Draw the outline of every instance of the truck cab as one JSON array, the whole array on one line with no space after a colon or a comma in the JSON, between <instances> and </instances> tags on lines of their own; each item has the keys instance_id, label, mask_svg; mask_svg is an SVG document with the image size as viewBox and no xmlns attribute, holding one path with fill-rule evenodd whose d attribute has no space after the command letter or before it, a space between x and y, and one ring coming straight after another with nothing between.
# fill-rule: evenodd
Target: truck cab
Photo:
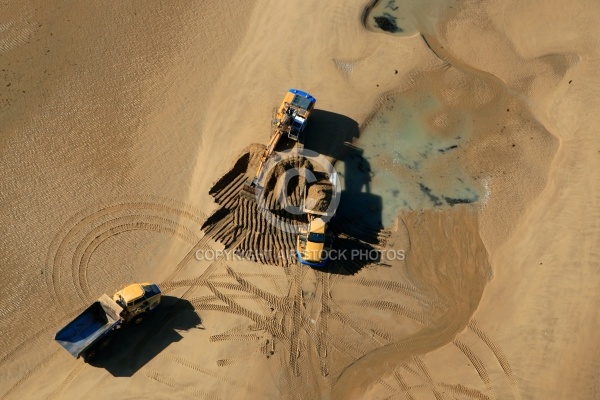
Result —
<instances>
[{"instance_id":1,"label":"truck cab","mask_svg":"<svg viewBox=\"0 0 600 400\"><path fill-rule=\"evenodd\" d=\"M289 138L298 142L300 133L305 129L307 120L314 107L316 100L313 96L303 91L296 89L290 89L286 95L277 113L277 127L287 132L288 138Z\"/></svg>"},{"instance_id":2,"label":"truck cab","mask_svg":"<svg viewBox=\"0 0 600 400\"><path fill-rule=\"evenodd\" d=\"M120 315L125 322L133 321L135 323L139 323L142 321L144 313L151 311L160 303L161 293L157 285L150 283L142 283L140 284L132 284L116 292L113 297L113 300L123 308L123 310Z\"/></svg>"}]
</instances>

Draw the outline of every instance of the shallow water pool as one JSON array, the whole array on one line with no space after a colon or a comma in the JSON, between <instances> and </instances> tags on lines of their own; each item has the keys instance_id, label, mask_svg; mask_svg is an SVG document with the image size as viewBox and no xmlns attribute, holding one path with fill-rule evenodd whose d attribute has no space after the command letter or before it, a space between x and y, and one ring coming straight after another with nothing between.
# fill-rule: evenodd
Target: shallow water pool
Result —
<instances>
[{"instance_id":1,"label":"shallow water pool","mask_svg":"<svg viewBox=\"0 0 600 400\"><path fill-rule=\"evenodd\" d=\"M381 210L367 210L380 214L381 225L388 227L392 225L396 215L401 209L412 210L441 207L448 207L463 203L473 203L480 199L480 191L461 165L462 148L471 136L468 115L460 110L449 110L433 95L423 94L416 98L407 98L400 95L388 98L363 130L355 144L357 148L336 167L342 179L344 193L342 201L352 202L354 198L364 198L367 192L372 200L368 203Z\"/></svg>"}]
</instances>

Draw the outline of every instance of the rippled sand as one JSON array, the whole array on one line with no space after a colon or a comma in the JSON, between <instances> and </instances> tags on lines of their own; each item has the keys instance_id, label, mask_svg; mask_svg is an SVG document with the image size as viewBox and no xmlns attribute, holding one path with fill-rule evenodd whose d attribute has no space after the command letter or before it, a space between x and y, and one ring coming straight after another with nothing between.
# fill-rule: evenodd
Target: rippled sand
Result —
<instances>
[{"instance_id":1,"label":"rippled sand","mask_svg":"<svg viewBox=\"0 0 600 400\"><path fill-rule=\"evenodd\" d=\"M0 298L0 397L5 398L105 399L112 398L480 398L598 398L596 371L599 363L596 348L600 219L597 175L600 145L596 132L599 6L593 2L437 1L377 1L370 3L337 1L282 4L264 1L243 5L211 1L191 5L147 4L10 3L0 6L0 176L2 283ZM265 263L236 258L228 251L250 243L261 249L293 247L255 218L245 214L212 214L221 207L233 207L245 167L233 164L250 144L268 142L271 112L290 86L306 90L317 98L317 109L309 123L306 146L324 154L342 172L344 190L336 227L342 231L341 248L357 241L380 251L386 259L323 272L256 256ZM91 365L75 360L52 340L55 332L95 298L136 280L158 282L166 295L162 312ZM246 228L236 215L250 220L251 234Z\"/></svg>"}]
</instances>

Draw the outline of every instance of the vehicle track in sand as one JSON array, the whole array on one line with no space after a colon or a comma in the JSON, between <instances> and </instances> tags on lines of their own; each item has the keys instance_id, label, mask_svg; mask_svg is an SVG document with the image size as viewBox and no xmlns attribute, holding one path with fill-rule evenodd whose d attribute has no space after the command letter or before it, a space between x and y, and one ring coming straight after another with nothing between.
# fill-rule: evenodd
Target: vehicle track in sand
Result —
<instances>
[{"instance_id":1,"label":"vehicle track in sand","mask_svg":"<svg viewBox=\"0 0 600 400\"><path fill-rule=\"evenodd\" d=\"M46 338L45 334L49 331L55 330L62 326L68 321L83 311L84 307L82 307L48 321L46 326L40 329L21 342L0 358L0 365L8 363L17 355L28 348L33 347L36 342L41 339ZM24 374L0 399L3 399L11 394L27 380L33 376L34 372L49 364L59 353L58 349L41 362L33 367Z\"/></svg>"},{"instance_id":2,"label":"vehicle track in sand","mask_svg":"<svg viewBox=\"0 0 600 400\"><path fill-rule=\"evenodd\" d=\"M492 400L498 398L494 390L494 383L491 378L496 375L490 372L494 368L500 368L512 386L513 398L518 399L522 398L517 387L511 381L514 377L507 359L498 344L492 341L483 329L479 327L477 321L473 319L469 322L467 330L463 332L451 342L465 358L478 376L483 386L479 387L468 386L458 383L447 383L436 379L429 370L424 360L420 357L414 357L393 370L391 374L395 381L397 387L396 391L401 392L407 398L415 398L412 393L417 389L421 392L433 394L437 398L443 398L443 392L466 398L481 400ZM490 362L490 358L480 351L476 352L473 346L467 345L467 341L478 340L483 341L498 363ZM417 385L409 386L401 371L405 370L421 382ZM435 360L430 358L428 362L432 362ZM388 390L388 385L382 385Z\"/></svg>"},{"instance_id":3,"label":"vehicle track in sand","mask_svg":"<svg viewBox=\"0 0 600 400\"><path fill-rule=\"evenodd\" d=\"M321 287L321 299L320 322L318 331L317 348L317 352L319 356L320 368L321 375L325 377L329 375L328 362L328 349L330 346L330 341L328 327L328 322L330 311L330 300L331 296L330 289L330 274L319 273L317 276L317 280Z\"/></svg>"},{"instance_id":4,"label":"vehicle track in sand","mask_svg":"<svg viewBox=\"0 0 600 400\"><path fill-rule=\"evenodd\" d=\"M65 311L70 310L72 295L64 291L67 286L63 281L65 260L69 262L74 295L85 301L89 300L89 286L85 278L90 258L94 251L104 240L129 230L146 230L170 234L189 242L196 235L186 226L178 221L182 218L192 224L201 225L207 217L199 210L179 201L152 196L141 196L133 199L129 198L115 201L110 204L99 204L78 212L66 222L55 236L49 248L46 260L46 283L54 302Z\"/></svg>"},{"instance_id":5,"label":"vehicle track in sand","mask_svg":"<svg viewBox=\"0 0 600 400\"><path fill-rule=\"evenodd\" d=\"M58 399L64 392L73 381L80 372L84 369L85 365L84 361L79 361L78 363L71 371L68 375L53 392L48 399L49 400Z\"/></svg>"},{"instance_id":6,"label":"vehicle track in sand","mask_svg":"<svg viewBox=\"0 0 600 400\"><path fill-rule=\"evenodd\" d=\"M24 375L15 382L0 398L2 400L9 398L14 392L36 373L44 367L48 365L58 354L62 349L58 348L49 355L44 358L27 371Z\"/></svg>"},{"instance_id":7,"label":"vehicle track in sand","mask_svg":"<svg viewBox=\"0 0 600 400\"><path fill-rule=\"evenodd\" d=\"M189 360L183 357L168 353L160 357L200 373L204 375L209 376L229 385L242 389L248 390L250 392L256 394L257 389L254 385L237 380L224 375L222 372L218 372Z\"/></svg>"},{"instance_id":8,"label":"vehicle track in sand","mask_svg":"<svg viewBox=\"0 0 600 400\"><path fill-rule=\"evenodd\" d=\"M200 398L212 400L222 400L218 397L203 391L196 389L191 386L182 384L171 379L167 378L158 372L150 370L145 370L145 376L157 382L170 387L177 390L182 390Z\"/></svg>"},{"instance_id":9,"label":"vehicle track in sand","mask_svg":"<svg viewBox=\"0 0 600 400\"><path fill-rule=\"evenodd\" d=\"M479 390L466 387L460 384L451 384L439 383L439 386L442 387L453 394L457 396L461 396L478 400L492 400L492 397L486 395Z\"/></svg>"},{"instance_id":10,"label":"vehicle track in sand","mask_svg":"<svg viewBox=\"0 0 600 400\"><path fill-rule=\"evenodd\" d=\"M161 217L145 216L130 216L113 219L96 228L87 234L77 247L73 256L72 265L73 278L81 300L86 303L94 300L87 279L87 273L91 257L101 244L111 237L127 232L142 230L168 234L178 238L192 245L198 240L197 236L187 229L176 225L171 221ZM138 221L141 219L147 219L152 222L142 221Z\"/></svg>"},{"instance_id":11,"label":"vehicle track in sand","mask_svg":"<svg viewBox=\"0 0 600 400\"><path fill-rule=\"evenodd\" d=\"M394 379L399 387L401 393L403 393L407 400L415 400L411 393L410 394L411 389L406 382L402 374L399 370L398 371L397 369L393 371L392 375Z\"/></svg>"},{"instance_id":12,"label":"vehicle track in sand","mask_svg":"<svg viewBox=\"0 0 600 400\"><path fill-rule=\"evenodd\" d=\"M85 392L81 398L81 400L86 400L95 393L98 388L104 385L107 380L113 376L108 372L101 378Z\"/></svg>"},{"instance_id":13,"label":"vehicle track in sand","mask_svg":"<svg viewBox=\"0 0 600 400\"><path fill-rule=\"evenodd\" d=\"M477 337L483 341L489 348L493 353L505 374L511 385L516 388L516 381L513 373L507 358L502 350L500 346L493 341L489 337L479 326L476 320L472 319L468 324L468 328L477 335Z\"/></svg>"},{"instance_id":14,"label":"vehicle track in sand","mask_svg":"<svg viewBox=\"0 0 600 400\"><path fill-rule=\"evenodd\" d=\"M485 385L487 390L490 392L492 391L491 383L489 375L480 357L478 357L468 345L458 338L456 338L453 343L469 360L479 376Z\"/></svg>"},{"instance_id":15,"label":"vehicle track in sand","mask_svg":"<svg viewBox=\"0 0 600 400\"><path fill-rule=\"evenodd\" d=\"M426 295L410 284L396 281L379 279L372 279L360 277L358 279L354 278L353 279L341 278L336 281L336 284L355 285L359 285L364 287L382 289L392 292L401 293L431 307L442 309L448 308L439 302L434 302Z\"/></svg>"}]
</instances>

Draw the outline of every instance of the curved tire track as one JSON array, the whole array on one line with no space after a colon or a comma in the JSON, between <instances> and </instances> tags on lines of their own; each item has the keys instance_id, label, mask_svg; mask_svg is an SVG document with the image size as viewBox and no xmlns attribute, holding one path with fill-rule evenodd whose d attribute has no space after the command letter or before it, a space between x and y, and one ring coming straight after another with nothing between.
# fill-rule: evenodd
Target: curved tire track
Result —
<instances>
[{"instance_id":1,"label":"curved tire track","mask_svg":"<svg viewBox=\"0 0 600 400\"><path fill-rule=\"evenodd\" d=\"M95 228L84 237L75 250L72 261L72 267L73 281L76 282L76 288L81 299L87 302L91 301L92 297L87 278L87 271L91 257L100 245L109 238L127 232L141 230L169 234L189 243L194 243L196 236L188 229L172 221L160 217L150 216L144 216L140 219L139 216L127 216L110 220ZM151 222L144 221L146 219Z\"/></svg>"},{"instance_id":2,"label":"curved tire track","mask_svg":"<svg viewBox=\"0 0 600 400\"><path fill-rule=\"evenodd\" d=\"M148 196L144 196L151 201L135 201L127 200L106 206L102 206L98 209L90 212L88 208L77 213L67 221L59 231L51 243L46 260L46 282L55 303L65 310L68 310L68 303L64 298L60 289L59 291L60 269L65 255L69 246L77 235L84 229L95 221L108 215L135 210L146 210L184 217L193 222L201 224L206 217L198 210L184 203L173 200ZM158 201L166 203L161 205Z\"/></svg>"}]
</instances>

